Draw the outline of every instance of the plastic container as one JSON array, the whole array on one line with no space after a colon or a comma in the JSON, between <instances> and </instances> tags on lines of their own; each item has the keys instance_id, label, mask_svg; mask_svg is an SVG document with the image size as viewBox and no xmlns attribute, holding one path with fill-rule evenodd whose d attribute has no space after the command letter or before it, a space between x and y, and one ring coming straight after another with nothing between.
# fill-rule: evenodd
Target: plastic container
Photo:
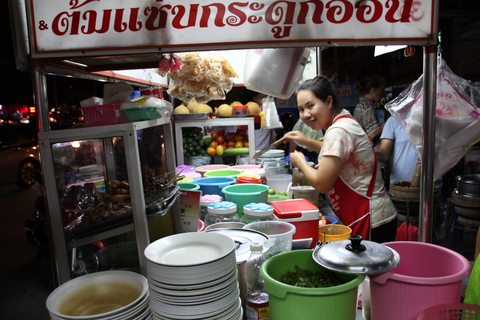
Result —
<instances>
[{"instance_id":1,"label":"plastic container","mask_svg":"<svg viewBox=\"0 0 480 320\"><path fill-rule=\"evenodd\" d=\"M269 244L265 244L265 246L270 248L265 255L268 258L280 253L292 250L292 238L294 233L296 229L294 225L286 222L278 221L259 221L257 222L253 222L245 225L243 228L258 231L264 234L266 234L271 242Z\"/></svg>"},{"instance_id":2,"label":"plastic container","mask_svg":"<svg viewBox=\"0 0 480 320\"><path fill-rule=\"evenodd\" d=\"M205 225L204 221L203 221L199 219L198 221L197 232L201 232L205 230Z\"/></svg>"},{"instance_id":3,"label":"plastic container","mask_svg":"<svg viewBox=\"0 0 480 320\"><path fill-rule=\"evenodd\" d=\"M254 202L257 203L267 203L268 199L268 194L267 192L269 188L267 185L259 184L250 184L234 184L223 188L222 192L224 195L225 200L233 202L237 204L237 212L239 216L243 216L243 209L244 205Z\"/></svg>"},{"instance_id":4,"label":"plastic container","mask_svg":"<svg viewBox=\"0 0 480 320\"><path fill-rule=\"evenodd\" d=\"M179 175L181 176L185 176L185 178L191 178L192 180L196 180L200 178L201 178L201 174L197 172L193 171L194 172L183 172Z\"/></svg>"},{"instance_id":5,"label":"plastic container","mask_svg":"<svg viewBox=\"0 0 480 320\"><path fill-rule=\"evenodd\" d=\"M433 306L446 303L456 303L460 302L463 279L471 273L471 265L467 259L455 251L434 244L410 241L397 241L383 244L398 252L401 258L399 265L388 272L378 275L370 275L371 316L373 320L379 319L400 320L415 320L422 311Z\"/></svg>"},{"instance_id":6,"label":"plastic container","mask_svg":"<svg viewBox=\"0 0 480 320\"><path fill-rule=\"evenodd\" d=\"M201 174L202 176L203 177L206 172L213 170L217 170L226 169L230 168L230 166L221 164L215 164L211 165L204 165L195 167L195 171Z\"/></svg>"},{"instance_id":7,"label":"plastic container","mask_svg":"<svg viewBox=\"0 0 480 320\"><path fill-rule=\"evenodd\" d=\"M417 319L418 320L480 320L480 305L467 304L459 303L446 303L448 304L443 304L432 306L421 312Z\"/></svg>"},{"instance_id":8,"label":"plastic container","mask_svg":"<svg viewBox=\"0 0 480 320\"><path fill-rule=\"evenodd\" d=\"M277 220L291 223L296 226L296 231L293 236L294 246L296 248L314 248L318 240L318 231L319 217L320 213L317 207L304 199L288 199L290 200L278 201L273 201L269 202L274 208L274 215Z\"/></svg>"},{"instance_id":9,"label":"plastic container","mask_svg":"<svg viewBox=\"0 0 480 320\"><path fill-rule=\"evenodd\" d=\"M250 256L245 263L244 271L245 287L245 298L246 304L245 311L247 320L269 320L270 318L269 303L268 294L265 289L264 285L264 281L260 274L261 265L267 260L263 252L263 243L255 242L249 245L251 253Z\"/></svg>"},{"instance_id":10,"label":"plastic container","mask_svg":"<svg viewBox=\"0 0 480 320\"><path fill-rule=\"evenodd\" d=\"M269 205L265 203L251 203L243 206L243 217L242 221L247 224L258 221L266 221L274 219L273 214L273 206Z\"/></svg>"},{"instance_id":11,"label":"plastic container","mask_svg":"<svg viewBox=\"0 0 480 320\"><path fill-rule=\"evenodd\" d=\"M271 189L275 190L277 194L280 192L287 192L290 183L292 183L292 175L290 174L279 174L277 175L268 175L266 178L266 183Z\"/></svg>"},{"instance_id":12,"label":"plastic container","mask_svg":"<svg viewBox=\"0 0 480 320\"><path fill-rule=\"evenodd\" d=\"M158 119L162 118L166 112L167 108L165 105L161 107L144 107L124 109L122 111L125 115L126 119L130 122L142 121Z\"/></svg>"},{"instance_id":13,"label":"plastic container","mask_svg":"<svg viewBox=\"0 0 480 320\"><path fill-rule=\"evenodd\" d=\"M222 191L223 188L230 185L234 184L236 182L236 178L230 177L203 177L205 178L200 178L195 180L195 183L199 185L201 190L202 190L203 194L213 194L221 196L223 196Z\"/></svg>"},{"instance_id":14,"label":"plastic container","mask_svg":"<svg viewBox=\"0 0 480 320\"><path fill-rule=\"evenodd\" d=\"M351 235L352 230L348 226L333 224L329 224L331 225L324 225L319 227L318 230L318 241L320 241L324 244L330 241L348 240L350 235Z\"/></svg>"},{"instance_id":15,"label":"plastic container","mask_svg":"<svg viewBox=\"0 0 480 320\"><path fill-rule=\"evenodd\" d=\"M237 214L237 207L235 203L228 201L222 201L220 202L215 202L207 206L207 214L205 218L205 225L208 226L216 223L225 222L236 222L240 220Z\"/></svg>"},{"instance_id":16,"label":"plastic container","mask_svg":"<svg viewBox=\"0 0 480 320\"><path fill-rule=\"evenodd\" d=\"M295 199L305 199L314 205L318 207L319 201L319 193L316 189L311 186L292 186L291 188L292 190L294 200Z\"/></svg>"},{"instance_id":17,"label":"plastic container","mask_svg":"<svg viewBox=\"0 0 480 320\"><path fill-rule=\"evenodd\" d=\"M191 182L187 182L185 183L178 183L178 185L180 188L180 190L187 190L196 191L200 189L200 186L198 184Z\"/></svg>"},{"instance_id":18,"label":"plastic container","mask_svg":"<svg viewBox=\"0 0 480 320\"><path fill-rule=\"evenodd\" d=\"M260 269L261 275L265 282L265 287L269 295L269 299L271 319L280 320L290 320L294 319L309 320L327 319L330 320L352 320L356 319L357 306L357 289L366 276L329 271L315 262L312 257L313 250L308 249L296 250L282 253L270 258L264 263ZM285 284L280 281L281 277L288 271L294 271L296 265L305 270L333 273L345 282L341 285L325 288L310 288L298 287Z\"/></svg>"},{"instance_id":19,"label":"plastic container","mask_svg":"<svg viewBox=\"0 0 480 320\"><path fill-rule=\"evenodd\" d=\"M248 114L248 106L246 105L236 105L232 107L233 111L233 115L240 116L244 116Z\"/></svg>"},{"instance_id":20,"label":"plastic container","mask_svg":"<svg viewBox=\"0 0 480 320\"><path fill-rule=\"evenodd\" d=\"M261 184L261 183L260 179L255 177L240 176L236 179L236 183L239 184L249 183L254 184Z\"/></svg>"},{"instance_id":21,"label":"plastic container","mask_svg":"<svg viewBox=\"0 0 480 320\"><path fill-rule=\"evenodd\" d=\"M204 173L204 177L226 177L237 178L242 172L243 171L232 169L222 169L220 170L212 170Z\"/></svg>"},{"instance_id":22,"label":"plastic container","mask_svg":"<svg viewBox=\"0 0 480 320\"><path fill-rule=\"evenodd\" d=\"M195 172L195 167L194 167L190 165L180 165L176 167L176 172L179 173L181 172L183 174L187 172Z\"/></svg>"},{"instance_id":23,"label":"plastic container","mask_svg":"<svg viewBox=\"0 0 480 320\"><path fill-rule=\"evenodd\" d=\"M211 204L215 202L219 202L223 200L223 199L220 195L214 194L204 194L200 199L200 219L205 222L205 218L208 212L207 208L209 204Z\"/></svg>"},{"instance_id":24,"label":"plastic container","mask_svg":"<svg viewBox=\"0 0 480 320\"><path fill-rule=\"evenodd\" d=\"M84 107L80 108L82 113L84 117L85 125L89 127L108 125L127 123L127 119L126 118L120 109L122 103L115 103L113 104L99 105Z\"/></svg>"},{"instance_id":25,"label":"plastic container","mask_svg":"<svg viewBox=\"0 0 480 320\"><path fill-rule=\"evenodd\" d=\"M261 165L235 165L230 167L232 168L230 169L234 169L243 171L250 170L261 169L260 166Z\"/></svg>"}]
</instances>

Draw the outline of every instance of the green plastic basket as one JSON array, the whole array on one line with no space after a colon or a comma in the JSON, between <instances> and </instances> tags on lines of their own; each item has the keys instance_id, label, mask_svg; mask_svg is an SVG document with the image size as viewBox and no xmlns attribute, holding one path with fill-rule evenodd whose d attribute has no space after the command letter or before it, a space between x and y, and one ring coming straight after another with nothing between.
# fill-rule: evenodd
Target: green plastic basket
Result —
<instances>
[{"instance_id":1,"label":"green plastic basket","mask_svg":"<svg viewBox=\"0 0 480 320\"><path fill-rule=\"evenodd\" d=\"M253 203L268 203L268 192L269 186L262 184L250 184L233 184L225 187L220 191L225 195L224 200L234 202L237 206L237 213L241 218L243 215L243 208L246 204ZM214 171L210 171L205 174L206 175Z\"/></svg>"},{"instance_id":2,"label":"green plastic basket","mask_svg":"<svg viewBox=\"0 0 480 320\"><path fill-rule=\"evenodd\" d=\"M341 273L327 270L315 262L312 256L313 250L305 249L307 250L297 250L281 253L267 259L261 267L260 273L265 282L265 288L269 295L270 317L276 320L290 320L294 319L311 320L325 319L332 320L355 320L357 308L357 293L358 287L364 280L366 276ZM294 286L285 284L280 281L282 275L289 271L295 271L295 264L305 270L325 272L332 272L338 275L345 283L337 286L322 288L307 288Z\"/></svg>"},{"instance_id":3,"label":"green plastic basket","mask_svg":"<svg viewBox=\"0 0 480 320\"><path fill-rule=\"evenodd\" d=\"M187 182L179 182L178 185L181 191L182 190L187 190L196 191L200 189L200 185L196 184L197 183Z\"/></svg>"},{"instance_id":4,"label":"green plastic basket","mask_svg":"<svg viewBox=\"0 0 480 320\"><path fill-rule=\"evenodd\" d=\"M125 115L125 116L129 122L143 121L148 120L152 120L162 118L163 114L162 109L164 108L160 107L142 107L140 108L136 108L126 109L122 110Z\"/></svg>"}]
</instances>

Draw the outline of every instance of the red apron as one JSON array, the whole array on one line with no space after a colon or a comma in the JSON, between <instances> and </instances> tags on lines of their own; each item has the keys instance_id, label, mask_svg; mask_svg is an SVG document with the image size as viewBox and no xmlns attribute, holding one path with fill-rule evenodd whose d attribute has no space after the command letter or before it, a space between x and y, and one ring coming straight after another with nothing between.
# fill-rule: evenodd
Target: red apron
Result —
<instances>
[{"instance_id":1,"label":"red apron","mask_svg":"<svg viewBox=\"0 0 480 320\"><path fill-rule=\"evenodd\" d=\"M376 177L377 161L375 151L374 153L375 160L374 163L372 177L366 194L360 194L349 185L339 176L332 190L328 194L331 203L336 214L344 224L352 229L352 235L361 235L366 240L370 240L370 224L371 198L373 194ZM339 116L334 122L341 118L353 118L349 116Z\"/></svg>"}]
</instances>

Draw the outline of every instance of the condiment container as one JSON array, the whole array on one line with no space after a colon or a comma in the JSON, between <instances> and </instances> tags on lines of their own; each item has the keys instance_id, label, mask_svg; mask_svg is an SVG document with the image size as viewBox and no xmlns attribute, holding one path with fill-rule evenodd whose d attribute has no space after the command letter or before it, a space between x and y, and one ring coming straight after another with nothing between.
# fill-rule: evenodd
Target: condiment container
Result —
<instances>
[{"instance_id":1,"label":"condiment container","mask_svg":"<svg viewBox=\"0 0 480 320\"><path fill-rule=\"evenodd\" d=\"M221 201L212 203L207 206L207 214L205 218L205 222L206 226L217 223L222 222L232 222L239 221L239 217L237 214L237 206L235 203L228 201Z\"/></svg>"},{"instance_id":2,"label":"condiment container","mask_svg":"<svg viewBox=\"0 0 480 320\"><path fill-rule=\"evenodd\" d=\"M206 216L208 212L207 208L209 204L222 201L224 199L220 196L215 194L205 194L207 195L203 195L200 199L200 220L205 221Z\"/></svg>"},{"instance_id":3,"label":"condiment container","mask_svg":"<svg viewBox=\"0 0 480 320\"><path fill-rule=\"evenodd\" d=\"M262 221L273 220L273 206L269 205L265 203L251 203L243 206L243 222L247 224L257 221Z\"/></svg>"},{"instance_id":4,"label":"condiment container","mask_svg":"<svg viewBox=\"0 0 480 320\"><path fill-rule=\"evenodd\" d=\"M246 105L236 105L232 107L233 109L233 114L239 116L247 115L248 113L248 106Z\"/></svg>"}]
</instances>

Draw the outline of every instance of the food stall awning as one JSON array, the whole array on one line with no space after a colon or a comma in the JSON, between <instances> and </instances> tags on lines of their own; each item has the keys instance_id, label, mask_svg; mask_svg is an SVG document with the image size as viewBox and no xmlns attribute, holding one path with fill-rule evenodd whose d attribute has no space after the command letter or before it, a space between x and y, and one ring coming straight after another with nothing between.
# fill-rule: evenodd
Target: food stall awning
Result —
<instances>
[{"instance_id":1,"label":"food stall awning","mask_svg":"<svg viewBox=\"0 0 480 320\"><path fill-rule=\"evenodd\" d=\"M133 0L80 0L70 1L48 0L27 0L31 57L37 59L65 59L85 66L87 71L151 68L157 67L161 53L172 52L254 48L344 46L390 45L394 44L415 45L429 45L437 43L436 1L391 0L367 1L346 0L330 1L283 1L233 2L226 0L212 2L196 1L182 2L167 0L149 0L140 2Z\"/></svg>"}]
</instances>

